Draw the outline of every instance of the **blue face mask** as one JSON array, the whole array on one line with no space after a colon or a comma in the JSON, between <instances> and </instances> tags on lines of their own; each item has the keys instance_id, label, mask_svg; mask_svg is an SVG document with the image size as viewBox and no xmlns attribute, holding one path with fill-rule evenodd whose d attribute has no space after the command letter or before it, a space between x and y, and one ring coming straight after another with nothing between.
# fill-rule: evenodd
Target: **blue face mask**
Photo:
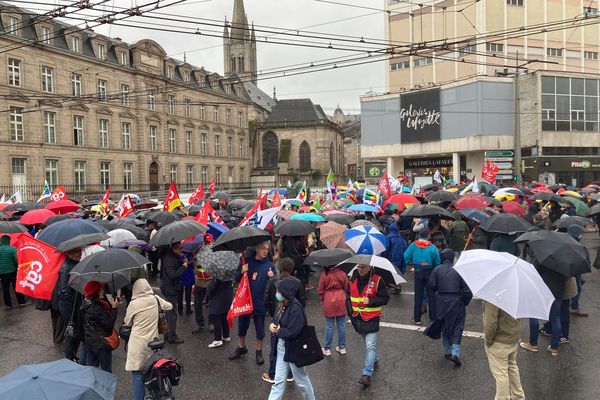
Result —
<instances>
[{"instance_id":1,"label":"blue face mask","mask_svg":"<svg viewBox=\"0 0 600 400\"><path fill-rule=\"evenodd\" d=\"M276 298L279 302L283 302L285 299L283 295L279 292L276 292Z\"/></svg>"}]
</instances>

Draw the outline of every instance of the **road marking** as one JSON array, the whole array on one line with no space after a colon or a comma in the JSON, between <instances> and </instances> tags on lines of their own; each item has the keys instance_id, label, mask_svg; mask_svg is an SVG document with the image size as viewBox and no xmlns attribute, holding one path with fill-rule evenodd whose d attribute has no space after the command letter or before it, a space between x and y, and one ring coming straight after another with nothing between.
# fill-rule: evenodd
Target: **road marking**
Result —
<instances>
[{"instance_id":1,"label":"road marking","mask_svg":"<svg viewBox=\"0 0 600 400\"><path fill-rule=\"evenodd\" d=\"M419 326L403 324L387 322L380 322L380 326L390 328L400 329L413 331L422 332L427 328L423 326ZM484 338L484 334L480 332L467 331L463 331L463 336L466 337L478 338L482 339Z\"/></svg>"}]
</instances>

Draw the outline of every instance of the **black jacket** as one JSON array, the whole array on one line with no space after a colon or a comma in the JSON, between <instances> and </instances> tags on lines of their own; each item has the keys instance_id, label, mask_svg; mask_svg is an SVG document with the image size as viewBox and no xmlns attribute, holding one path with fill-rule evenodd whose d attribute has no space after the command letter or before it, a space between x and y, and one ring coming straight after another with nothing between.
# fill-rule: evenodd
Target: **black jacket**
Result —
<instances>
[{"instance_id":1,"label":"black jacket","mask_svg":"<svg viewBox=\"0 0 600 400\"><path fill-rule=\"evenodd\" d=\"M162 259L161 265L162 279L161 291L164 296L173 297L177 296L183 289L182 288L181 276L185 270L185 268L179 260L179 259L173 252L169 251Z\"/></svg>"},{"instance_id":2,"label":"black jacket","mask_svg":"<svg viewBox=\"0 0 600 400\"><path fill-rule=\"evenodd\" d=\"M267 284L264 296L264 302L265 308L270 316L274 318L278 303L275 295L276 291L275 283L278 281L278 277L272 277ZM293 276L290 276L284 279L288 279L292 282L294 289L295 293L295 297L299 302L304 309L306 302L305 287L299 279Z\"/></svg>"},{"instance_id":3,"label":"black jacket","mask_svg":"<svg viewBox=\"0 0 600 400\"><path fill-rule=\"evenodd\" d=\"M291 280L285 279L276 282L276 289L288 300L288 304L283 308L278 310L275 314L274 321L280 328L277 334L277 337L285 340L285 348L284 361L293 362L294 356L291 352L291 340L297 338L307 324L307 319L304 310L299 301L295 297L295 291L294 286Z\"/></svg>"},{"instance_id":4,"label":"black jacket","mask_svg":"<svg viewBox=\"0 0 600 400\"><path fill-rule=\"evenodd\" d=\"M227 313L231 306L233 295L232 281L222 281L213 277L207 288L206 295L208 303L208 311L209 315L218 315Z\"/></svg>"},{"instance_id":5,"label":"black jacket","mask_svg":"<svg viewBox=\"0 0 600 400\"><path fill-rule=\"evenodd\" d=\"M85 345L93 350L103 349L107 348L106 343L103 338L111 335L115 320L117 316L118 310L110 308L108 312L98 300L91 301L85 298L79 311L79 323L82 329L82 339Z\"/></svg>"},{"instance_id":6,"label":"black jacket","mask_svg":"<svg viewBox=\"0 0 600 400\"><path fill-rule=\"evenodd\" d=\"M73 268L78 262L67 257L59 269L59 275L57 284L58 286L58 300L65 303L72 304L75 298L76 293L74 289L68 285L70 276L69 274Z\"/></svg>"},{"instance_id":7,"label":"black jacket","mask_svg":"<svg viewBox=\"0 0 600 400\"><path fill-rule=\"evenodd\" d=\"M358 292L361 293L364 288L368 283L370 278L370 274L363 278L355 271L350 281L346 295L346 306L348 315L350 318L354 329L360 334L364 334L377 332L379 329L379 324L380 318L378 317L373 318L368 321L364 321L359 314L356 317L352 316L352 305L350 299L350 287L353 281L357 279ZM377 307L386 305L389 301L389 295L387 291L385 282L381 279L378 285L376 296L369 299L369 307Z\"/></svg>"}]
</instances>

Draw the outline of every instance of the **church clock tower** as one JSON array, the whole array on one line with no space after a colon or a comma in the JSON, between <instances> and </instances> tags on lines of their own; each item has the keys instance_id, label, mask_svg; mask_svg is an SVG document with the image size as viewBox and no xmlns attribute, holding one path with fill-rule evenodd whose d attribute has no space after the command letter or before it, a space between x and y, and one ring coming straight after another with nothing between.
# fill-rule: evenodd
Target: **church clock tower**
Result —
<instances>
[{"instance_id":1,"label":"church clock tower","mask_svg":"<svg viewBox=\"0 0 600 400\"><path fill-rule=\"evenodd\" d=\"M223 37L224 43L224 75L228 77L235 74L241 79L249 80L256 85L257 79L256 42L254 26L249 27L245 12L243 0L234 0L233 19L231 23L225 22Z\"/></svg>"}]
</instances>

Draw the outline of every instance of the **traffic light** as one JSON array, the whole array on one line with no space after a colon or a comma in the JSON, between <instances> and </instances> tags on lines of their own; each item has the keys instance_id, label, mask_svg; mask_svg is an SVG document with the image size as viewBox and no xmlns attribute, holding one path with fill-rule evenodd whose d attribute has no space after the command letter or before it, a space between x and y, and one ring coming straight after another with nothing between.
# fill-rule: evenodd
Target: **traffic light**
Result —
<instances>
[{"instance_id":1,"label":"traffic light","mask_svg":"<svg viewBox=\"0 0 600 400\"><path fill-rule=\"evenodd\" d=\"M514 175L513 180L515 183L517 181L517 177L518 176Z\"/></svg>"},{"instance_id":2,"label":"traffic light","mask_svg":"<svg viewBox=\"0 0 600 400\"><path fill-rule=\"evenodd\" d=\"M521 160L520 163L521 174L522 173L526 172L525 171L525 160Z\"/></svg>"}]
</instances>

